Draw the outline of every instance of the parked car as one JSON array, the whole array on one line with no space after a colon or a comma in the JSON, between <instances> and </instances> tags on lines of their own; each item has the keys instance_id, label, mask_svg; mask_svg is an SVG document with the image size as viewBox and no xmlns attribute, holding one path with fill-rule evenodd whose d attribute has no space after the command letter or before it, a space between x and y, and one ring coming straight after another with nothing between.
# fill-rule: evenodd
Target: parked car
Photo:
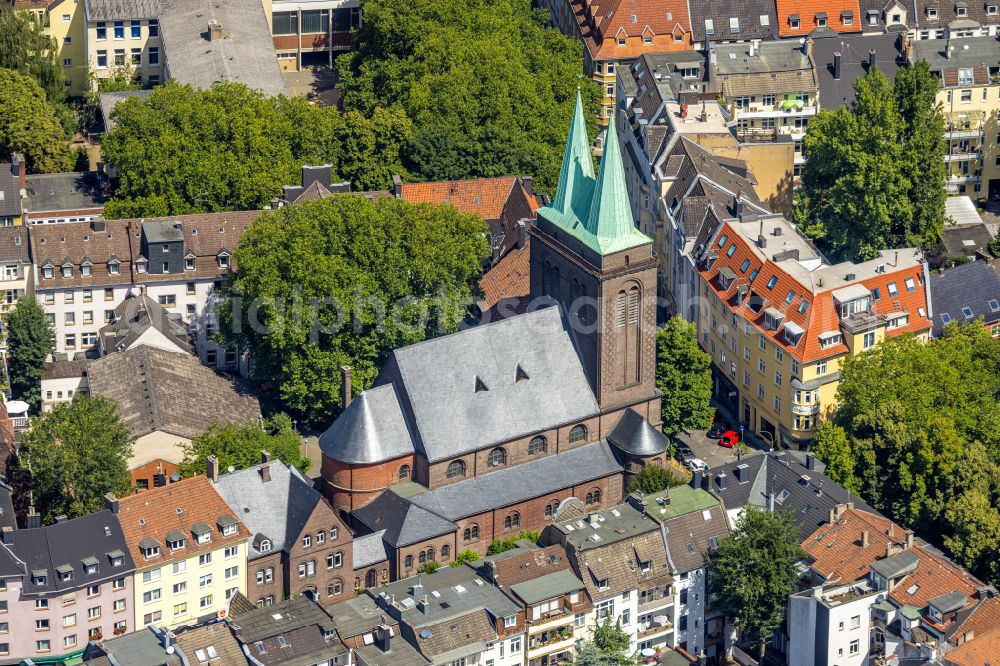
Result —
<instances>
[{"instance_id":1,"label":"parked car","mask_svg":"<svg viewBox=\"0 0 1000 666\"><path fill-rule=\"evenodd\" d=\"M709 429L706 434L707 437L713 439L718 439L722 437L724 433L727 429L725 425L722 421L715 421Z\"/></svg>"},{"instance_id":2,"label":"parked car","mask_svg":"<svg viewBox=\"0 0 1000 666\"><path fill-rule=\"evenodd\" d=\"M704 461L699 458L694 458L687 462L688 468L692 471L704 471L708 469L708 465Z\"/></svg>"},{"instance_id":3,"label":"parked car","mask_svg":"<svg viewBox=\"0 0 1000 666\"><path fill-rule=\"evenodd\" d=\"M728 448L732 448L740 442L740 436L738 432L731 430L727 430L722 435L719 442L720 446Z\"/></svg>"},{"instance_id":4,"label":"parked car","mask_svg":"<svg viewBox=\"0 0 1000 666\"><path fill-rule=\"evenodd\" d=\"M686 464L695 457L693 450L686 444L682 443L677 443L675 452L675 456L682 462Z\"/></svg>"}]
</instances>

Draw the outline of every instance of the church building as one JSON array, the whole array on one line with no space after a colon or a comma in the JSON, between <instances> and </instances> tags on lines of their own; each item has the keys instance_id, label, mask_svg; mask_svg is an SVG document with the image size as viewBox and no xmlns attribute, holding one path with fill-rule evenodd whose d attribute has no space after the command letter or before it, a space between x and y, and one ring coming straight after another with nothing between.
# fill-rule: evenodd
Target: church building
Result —
<instances>
[{"instance_id":1,"label":"church building","mask_svg":"<svg viewBox=\"0 0 1000 666\"><path fill-rule=\"evenodd\" d=\"M323 493L360 534L380 534L390 559L390 576L394 579L412 575L428 560L448 564L464 549L485 553L491 541L541 529L552 522L561 503L574 497L590 511L622 502L626 485L645 464L663 464L668 441L660 431L660 395L655 386L655 315L657 259L652 254L652 240L637 229L632 218L617 135L610 130L597 177L594 173L581 100L578 95L554 201L537 211L537 221L530 230L530 274L532 303L527 313L394 350L370 389L360 393L321 437Z\"/></svg>"}]
</instances>

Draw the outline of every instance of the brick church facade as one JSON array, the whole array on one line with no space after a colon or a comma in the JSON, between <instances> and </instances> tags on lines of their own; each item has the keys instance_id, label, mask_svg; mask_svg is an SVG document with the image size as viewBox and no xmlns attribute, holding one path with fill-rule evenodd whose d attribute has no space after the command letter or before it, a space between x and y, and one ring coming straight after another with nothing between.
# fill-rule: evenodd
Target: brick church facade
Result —
<instances>
[{"instance_id":1,"label":"brick church facade","mask_svg":"<svg viewBox=\"0 0 1000 666\"><path fill-rule=\"evenodd\" d=\"M646 464L663 464L667 442L659 430L661 397L655 386L656 261L649 238L636 229L631 215L619 148L611 132L598 177L594 175L581 104L578 98L564 156L558 190L551 204L538 210L530 241L531 304L527 313L393 351L371 389L360 393L321 437L323 493L359 534L380 535L390 556L390 577L406 577L430 560L448 564L465 548L484 554L492 540L544 529L567 500L589 511L621 502L631 477Z\"/></svg>"}]
</instances>

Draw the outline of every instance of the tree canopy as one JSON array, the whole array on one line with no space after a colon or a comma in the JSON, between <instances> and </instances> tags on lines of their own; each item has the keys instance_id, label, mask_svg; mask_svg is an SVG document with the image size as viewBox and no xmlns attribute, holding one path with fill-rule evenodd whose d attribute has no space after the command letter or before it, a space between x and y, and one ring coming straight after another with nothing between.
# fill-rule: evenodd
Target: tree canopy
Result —
<instances>
[{"instance_id":1,"label":"tree canopy","mask_svg":"<svg viewBox=\"0 0 1000 666\"><path fill-rule=\"evenodd\" d=\"M488 254L485 223L475 215L460 213L451 206L409 203L390 197L373 202L361 196L339 195L324 200L297 204L264 214L248 229L234 255L238 269L233 277L228 299L221 311L221 332L248 350L255 374L272 384L284 409L315 424L325 422L337 414L341 400L340 367L351 366L356 390L370 386L390 350L443 333L456 331L477 291L482 262Z\"/></svg>"},{"instance_id":2,"label":"tree canopy","mask_svg":"<svg viewBox=\"0 0 1000 666\"><path fill-rule=\"evenodd\" d=\"M816 453L829 464L827 472L834 480L859 493L868 503L919 533L940 536L940 543L962 564L983 577L1000 583L1000 400L1000 344L980 322L946 328L944 337L924 345L910 336L888 340L869 353L844 359L838 391L839 407L832 421L820 428Z\"/></svg>"},{"instance_id":3,"label":"tree canopy","mask_svg":"<svg viewBox=\"0 0 1000 666\"><path fill-rule=\"evenodd\" d=\"M803 142L806 159L802 182L806 196L809 220L801 228L815 237L829 256L839 259L872 259L879 249L927 245L935 239L944 222L945 181L947 177L943 114L935 99L939 83L924 60L901 69L891 85L877 67L870 68L866 76L855 81L856 99L849 105L819 112L811 121Z\"/></svg>"},{"instance_id":4,"label":"tree canopy","mask_svg":"<svg viewBox=\"0 0 1000 666\"><path fill-rule=\"evenodd\" d=\"M206 91L170 82L143 98L126 99L113 111L117 126L106 135L102 143L103 157L119 169L121 185L105 209L107 217L147 217L230 210L248 210L262 207L281 192L282 186L299 182L301 164L332 164L335 179L347 179L358 189L388 189L392 173L404 173L398 152L409 135L409 120L399 110L384 110L370 116L311 105L303 98L268 97L239 83L216 83Z\"/></svg>"},{"instance_id":5,"label":"tree canopy","mask_svg":"<svg viewBox=\"0 0 1000 666\"><path fill-rule=\"evenodd\" d=\"M795 565L804 554L799 545L799 528L791 511L767 512L747 504L730 536L723 539L717 548L709 552L707 560L707 583L712 602L730 623L739 628L742 641L752 649L761 649L776 629L781 626L788 595L792 592L797 575Z\"/></svg>"},{"instance_id":6,"label":"tree canopy","mask_svg":"<svg viewBox=\"0 0 1000 666\"><path fill-rule=\"evenodd\" d=\"M63 70L57 58L57 48L52 38L44 34L44 28L32 13L13 9L10 3L3 3L0 7L0 68L14 70L33 79L42 89L48 100L53 103L60 103L65 97L65 78Z\"/></svg>"},{"instance_id":7,"label":"tree canopy","mask_svg":"<svg viewBox=\"0 0 1000 666\"><path fill-rule=\"evenodd\" d=\"M531 9L531 0L416 0L401 3L390 0L366 0L365 15L352 52L340 57L338 64L344 106L371 117L380 107L398 105L413 123L413 132L403 151L407 166L416 177L433 180L510 175L534 175L539 188L554 191L577 87L581 85L590 117L596 115L599 92L595 83L581 78L582 60L580 43L547 26L548 12Z\"/></svg>"},{"instance_id":8,"label":"tree canopy","mask_svg":"<svg viewBox=\"0 0 1000 666\"><path fill-rule=\"evenodd\" d=\"M292 421L286 414L277 414L261 424L251 423L213 423L206 432L194 437L189 444L183 445L184 457L179 466L183 476L188 477L204 473L209 455L217 456L220 470L232 466L239 470L260 463L262 451L267 451L272 458L305 472L311 467L311 461L301 455L300 448L301 440L293 425Z\"/></svg>"},{"instance_id":9,"label":"tree canopy","mask_svg":"<svg viewBox=\"0 0 1000 666\"><path fill-rule=\"evenodd\" d=\"M669 467L658 465L646 465L641 469L628 489L628 492L640 491L645 494L651 494L684 484L684 480L680 478L671 471Z\"/></svg>"},{"instance_id":10,"label":"tree canopy","mask_svg":"<svg viewBox=\"0 0 1000 666\"><path fill-rule=\"evenodd\" d=\"M27 402L37 410L41 399L40 383L46 360L54 348L54 335L41 306L32 298L21 298L9 316L6 324L11 392L13 398Z\"/></svg>"},{"instance_id":11,"label":"tree canopy","mask_svg":"<svg viewBox=\"0 0 1000 666\"><path fill-rule=\"evenodd\" d=\"M46 97L46 93L30 75L19 73L11 69L0 69L0 158L9 159L12 153L21 153L25 156L29 170L42 173L68 171L72 168L73 163L67 140L66 130L61 122L55 105ZM2 9L0 16L10 12Z\"/></svg>"},{"instance_id":12,"label":"tree canopy","mask_svg":"<svg viewBox=\"0 0 1000 666\"><path fill-rule=\"evenodd\" d=\"M711 357L698 346L696 327L676 314L657 333L657 351L656 384L658 389L664 393L661 406L664 433L673 434L685 429L695 429L708 428L711 424L714 412L710 402L712 390Z\"/></svg>"},{"instance_id":13,"label":"tree canopy","mask_svg":"<svg viewBox=\"0 0 1000 666\"><path fill-rule=\"evenodd\" d=\"M629 654L629 647L630 641L629 634L622 629L619 622L613 622L609 616L594 627L592 640L582 642L577 645L574 661L574 666L627 666L635 664L639 661Z\"/></svg>"},{"instance_id":14,"label":"tree canopy","mask_svg":"<svg viewBox=\"0 0 1000 666\"><path fill-rule=\"evenodd\" d=\"M117 405L105 398L78 393L72 402L56 404L51 411L35 419L30 430L24 433L20 461L30 478L29 484L35 505L45 524L52 524L58 516L76 517L104 509L104 495L110 492L120 497L129 493L131 483L128 460L132 453L132 439L121 420Z\"/></svg>"}]
</instances>

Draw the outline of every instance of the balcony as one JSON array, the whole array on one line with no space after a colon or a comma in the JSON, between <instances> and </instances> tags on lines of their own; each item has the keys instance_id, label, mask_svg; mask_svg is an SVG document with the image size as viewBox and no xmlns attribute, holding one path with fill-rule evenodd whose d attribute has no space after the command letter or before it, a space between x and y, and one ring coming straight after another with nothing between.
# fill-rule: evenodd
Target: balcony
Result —
<instances>
[{"instance_id":1,"label":"balcony","mask_svg":"<svg viewBox=\"0 0 1000 666\"><path fill-rule=\"evenodd\" d=\"M981 159L981 154L979 151L978 147L969 146L961 147L957 146L951 148L950 152L944 156L945 162L960 162L964 161L977 160Z\"/></svg>"},{"instance_id":2,"label":"balcony","mask_svg":"<svg viewBox=\"0 0 1000 666\"><path fill-rule=\"evenodd\" d=\"M776 128L748 127L734 127L735 138L742 143L768 143L777 141L778 132Z\"/></svg>"},{"instance_id":3,"label":"balcony","mask_svg":"<svg viewBox=\"0 0 1000 666\"><path fill-rule=\"evenodd\" d=\"M675 599L673 594L665 595L658 594L652 595L645 598L641 597L638 604L638 610L640 613L673 605Z\"/></svg>"},{"instance_id":4,"label":"balcony","mask_svg":"<svg viewBox=\"0 0 1000 666\"><path fill-rule=\"evenodd\" d=\"M796 104L793 99L770 106L756 105L752 104L748 107L736 109L736 117L749 119L760 118L794 117L815 116L818 110L815 105Z\"/></svg>"},{"instance_id":5,"label":"balcony","mask_svg":"<svg viewBox=\"0 0 1000 666\"><path fill-rule=\"evenodd\" d=\"M791 408L792 413L798 415L811 415L819 413L819 404L798 404L792 403Z\"/></svg>"},{"instance_id":6,"label":"balcony","mask_svg":"<svg viewBox=\"0 0 1000 666\"><path fill-rule=\"evenodd\" d=\"M531 620L528 629L529 634L533 634L549 630L571 623L574 619L575 614L572 608L563 607L562 609L546 613L542 617Z\"/></svg>"},{"instance_id":7,"label":"balcony","mask_svg":"<svg viewBox=\"0 0 1000 666\"><path fill-rule=\"evenodd\" d=\"M574 633L572 627L562 627L564 628L550 630L539 634L529 636L528 643L529 658L533 658L542 654L546 654L571 649L575 643Z\"/></svg>"},{"instance_id":8,"label":"balcony","mask_svg":"<svg viewBox=\"0 0 1000 666\"><path fill-rule=\"evenodd\" d=\"M640 624L638 628L637 639L643 640L653 636L668 632L672 630L673 626L669 619L665 616L656 616L653 622L646 624Z\"/></svg>"}]
</instances>

